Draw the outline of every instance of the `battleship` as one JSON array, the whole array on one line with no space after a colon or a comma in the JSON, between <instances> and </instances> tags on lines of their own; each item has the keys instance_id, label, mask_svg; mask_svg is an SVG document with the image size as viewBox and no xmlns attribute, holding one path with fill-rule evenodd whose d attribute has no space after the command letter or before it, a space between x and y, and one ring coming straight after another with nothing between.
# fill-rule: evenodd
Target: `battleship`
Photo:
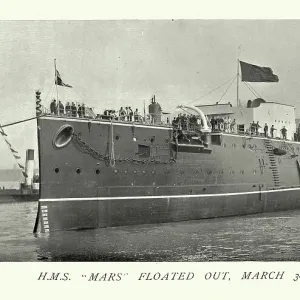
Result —
<instances>
[{"instance_id":1,"label":"battleship","mask_svg":"<svg viewBox=\"0 0 300 300\"><path fill-rule=\"evenodd\" d=\"M258 97L242 105L238 94L236 106L230 103L192 106L183 104L178 109L186 113L172 120L169 116L166 121L161 104L153 97L144 116L138 117L111 114L108 110L103 115L95 113L87 106L84 113L77 116L64 110L60 113L46 112L41 109L41 92L36 91L40 184L38 210L34 231L39 232L84 229L153 223L175 222L200 219L272 212L300 208L300 164L299 159L300 145L298 141L294 107L283 103L268 102ZM238 61L237 82L265 82L278 84L279 79L270 68L253 65ZM71 88L63 82L55 67L55 84ZM186 114L195 118L187 118Z\"/></svg>"}]
</instances>

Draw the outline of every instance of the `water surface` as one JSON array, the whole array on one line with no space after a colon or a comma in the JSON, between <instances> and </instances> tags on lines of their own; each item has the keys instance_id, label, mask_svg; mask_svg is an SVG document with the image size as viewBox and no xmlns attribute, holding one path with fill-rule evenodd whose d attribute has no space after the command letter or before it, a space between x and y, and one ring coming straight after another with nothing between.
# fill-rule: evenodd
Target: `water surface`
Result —
<instances>
[{"instance_id":1,"label":"water surface","mask_svg":"<svg viewBox=\"0 0 300 300\"><path fill-rule=\"evenodd\" d=\"M69 231L35 235L32 233L36 215L37 207L37 202L29 202L25 203L0 203L0 261L190 261L194 262L217 261L300 261L300 211L290 211L275 213L184 222L177 223L142 225L79 231Z\"/></svg>"}]
</instances>

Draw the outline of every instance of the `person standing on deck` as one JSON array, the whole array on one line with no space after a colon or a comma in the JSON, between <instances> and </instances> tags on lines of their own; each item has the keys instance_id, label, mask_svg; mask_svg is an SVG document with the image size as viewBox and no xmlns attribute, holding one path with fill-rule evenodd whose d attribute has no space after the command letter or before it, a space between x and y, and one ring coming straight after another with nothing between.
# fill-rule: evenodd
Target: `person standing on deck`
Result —
<instances>
[{"instance_id":1,"label":"person standing on deck","mask_svg":"<svg viewBox=\"0 0 300 300\"><path fill-rule=\"evenodd\" d=\"M122 106L119 111L119 116L121 121L125 121L125 117L126 113L125 108L124 110Z\"/></svg>"},{"instance_id":2,"label":"person standing on deck","mask_svg":"<svg viewBox=\"0 0 300 300\"><path fill-rule=\"evenodd\" d=\"M138 122L139 120L139 113L137 108L134 113L134 122Z\"/></svg>"},{"instance_id":3,"label":"person standing on deck","mask_svg":"<svg viewBox=\"0 0 300 300\"><path fill-rule=\"evenodd\" d=\"M259 126L259 121L257 121L257 124L256 122L255 127L256 135L259 135L259 128L261 128L260 124Z\"/></svg>"},{"instance_id":4,"label":"person standing on deck","mask_svg":"<svg viewBox=\"0 0 300 300\"><path fill-rule=\"evenodd\" d=\"M129 121L132 122L133 116L133 112L131 108L132 107L128 107L129 117Z\"/></svg>"},{"instance_id":5,"label":"person standing on deck","mask_svg":"<svg viewBox=\"0 0 300 300\"><path fill-rule=\"evenodd\" d=\"M216 130L215 129L216 122L214 118L214 116L212 116L212 118L210 122L210 124L211 122L212 132Z\"/></svg>"},{"instance_id":6,"label":"person standing on deck","mask_svg":"<svg viewBox=\"0 0 300 300\"><path fill-rule=\"evenodd\" d=\"M77 110L78 116L80 119L82 116L82 108L79 103Z\"/></svg>"},{"instance_id":7,"label":"person standing on deck","mask_svg":"<svg viewBox=\"0 0 300 300\"><path fill-rule=\"evenodd\" d=\"M271 138L274 138L274 131L278 129L273 128L275 127L274 126L273 124L270 129Z\"/></svg>"},{"instance_id":8,"label":"person standing on deck","mask_svg":"<svg viewBox=\"0 0 300 300\"><path fill-rule=\"evenodd\" d=\"M233 133L235 133L235 129L236 121L235 119L231 122L230 127L230 131Z\"/></svg>"},{"instance_id":9,"label":"person standing on deck","mask_svg":"<svg viewBox=\"0 0 300 300\"><path fill-rule=\"evenodd\" d=\"M268 137L268 127L267 123L265 123L264 130L264 137Z\"/></svg>"},{"instance_id":10,"label":"person standing on deck","mask_svg":"<svg viewBox=\"0 0 300 300\"><path fill-rule=\"evenodd\" d=\"M51 114L54 114L55 112L55 99L53 99L50 105L50 110Z\"/></svg>"},{"instance_id":11,"label":"person standing on deck","mask_svg":"<svg viewBox=\"0 0 300 300\"><path fill-rule=\"evenodd\" d=\"M76 117L77 115L77 110L76 106L74 102L72 102L71 109L72 113L72 117Z\"/></svg>"},{"instance_id":12,"label":"person standing on deck","mask_svg":"<svg viewBox=\"0 0 300 300\"><path fill-rule=\"evenodd\" d=\"M285 141L287 138L287 128L286 130L285 125L281 130L282 136Z\"/></svg>"},{"instance_id":13,"label":"person standing on deck","mask_svg":"<svg viewBox=\"0 0 300 300\"><path fill-rule=\"evenodd\" d=\"M64 115L64 106L61 102L60 99L58 105L59 115L63 116L61 115Z\"/></svg>"},{"instance_id":14,"label":"person standing on deck","mask_svg":"<svg viewBox=\"0 0 300 300\"><path fill-rule=\"evenodd\" d=\"M69 102L68 101L65 108L67 117L71 116L71 107Z\"/></svg>"},{"instance_id":15,"label":"person standing on deck","mask_svg":"<svg viewBox=\"0 0 300 300\"><path fill-rule=\"evenodd\" d=\"M250 130L252 136L254 134L256 129L256 125L254 121L251 123L250 124Z\"/></svg>"}]
</instances>

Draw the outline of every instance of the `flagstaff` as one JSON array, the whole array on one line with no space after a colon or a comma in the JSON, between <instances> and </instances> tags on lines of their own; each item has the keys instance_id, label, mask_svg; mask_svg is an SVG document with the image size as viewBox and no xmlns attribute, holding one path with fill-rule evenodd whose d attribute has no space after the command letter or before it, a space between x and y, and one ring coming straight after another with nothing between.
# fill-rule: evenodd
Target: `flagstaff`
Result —
<instances>
[{"instance_id":1,"label":"flagstaff","mask_svg":"<svg viewBox=\"0 0 300 300\"><path fill-rule=\"evenodd\" d=\"M57 80L57 76L56 63L56 59L54 59L54 63L55 73L55 81L57 96L57 104L59 99L58 98L58 91L57 82L58 84Z\"/></svg>"}]
</instances>

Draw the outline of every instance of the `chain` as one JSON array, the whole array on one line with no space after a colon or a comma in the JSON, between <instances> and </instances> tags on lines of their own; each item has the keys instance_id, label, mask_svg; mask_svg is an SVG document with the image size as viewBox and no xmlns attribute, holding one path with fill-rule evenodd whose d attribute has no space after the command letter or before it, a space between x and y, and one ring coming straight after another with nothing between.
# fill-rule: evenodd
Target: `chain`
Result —
<instances>
[{"instance_id":1,"label":"chain","mask_svg":"<svg viewBox=\"0 0 300 300\"><path fill-rule=\"evenodd\" d=\"M88 145L81 139L80 134L73 133L73 143L76 147L77 149L83 153L91 155L94 158L98 160L102 160L108 164L110 163L110 155L105 155L101 154L94 149ZM170 160L166 161L161 161L154 158L150 158L142 160L141 159L129 158L115 158L115 162L118 162L123 163L123 162L139 164L150 164L148 163L157 164L170 164L176 162L176 160L172 158Z\"/></svg>"}]
</instances>

